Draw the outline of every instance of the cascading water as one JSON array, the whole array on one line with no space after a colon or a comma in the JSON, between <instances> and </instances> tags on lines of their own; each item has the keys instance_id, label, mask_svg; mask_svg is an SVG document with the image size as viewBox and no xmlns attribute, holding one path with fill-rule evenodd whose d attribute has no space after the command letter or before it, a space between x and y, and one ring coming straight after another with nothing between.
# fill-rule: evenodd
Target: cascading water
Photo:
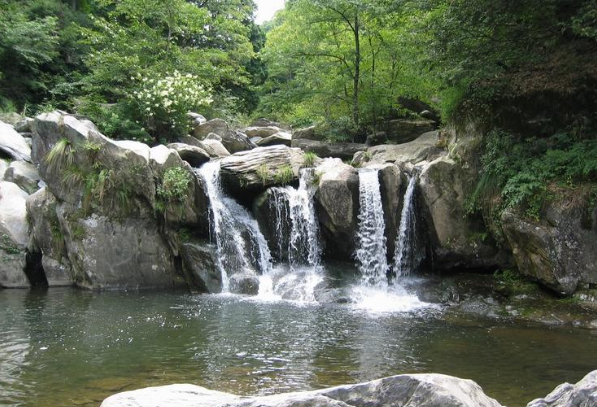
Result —
<instances>
[{"instance_id":1,"label":"cascading water","mask_svg":"<svg viewBox=\"0 0 597 407\"><path fill-rule=\"evenodd\" d=\"M356 254L359 270L361 274L361 284L352 287L351 294L351 299L357 307L375 313L408 311L425 306L415 295L411 295L400 285L395 282L389 284L387 276L388 270L384 215L379 178L379 171L371 169L361 169L359 173L359 196L360 208L358 217L359 221L357 237L358 241L358 248Z\"/></svg>"},{"instance_id":2,"label":"cascading water","mask_svg":"<svg viewBox=\"0 0 597 407\"><path fill-rule=\"evenodd\" d=\"M314 190L311 186L314 175L313 169L303 169L300 174L299 189L290 187L280 188L272 188L273 199L272 203L276 208L276 231L279 237L278 242L280 253L285 253L291 269L303 265L314 267L320 266L321 250L319 239L319 230L313 200ZM286 208L287 216L282 212L282 208Z\"/></svg>"},{"instance_id":3,"label":"cascading water","mask_svg":"<svg viewBox=\"0 0 597 407\"><path fill-rule=\"evenodd\" d=\"M222 284L222 292L230 292L229 276L236 273L251 274L261 274L268 273L271 268L271 255L265 239L259 228L257 223L247 210L235 201L225 195L220 186L220 164L217 160L205 164L196 172L203 179L210 204L210 232L216 244L218 257L217 264L221 274Z\"/></svg>"},{"instance_id":4,"label":"cascading water","mask_svg":"<svg viewBox=\"0 0 597 407\"><path fill-rule=\"evenodd\" d=\"M416 216L414 208L414 194L416 183L416 175L412 174L409 178L408 186L403 199L403 206L401 215L399 231L396 240L393 271L397 277L408 276L415 266L416 258L416 252L415 248L416 238Z\"/></svg>"},{"instance_id":5,"label":"cascading water","mask_svg":"<svg viewBox=\"0 0 597 407\"><path fill-rule=\"evenodd\" d=\"M388 269L386 244L384 215L382 203L378 170L368 169L361 169L359 173L359 198L360 208L358 218L359 222L357 235L358 247L356 251L356 256L359 270L366 285L373 286L387 286L387 274Z\"/></svg>"},{"instance_id":6,"label":"cascading water","mask_svg":"<svg viewBox=\"0 0 597 407\"><path fill-rule=\"evenodd\" d=\"M260 294L261 298L274 298L279 297L303 301L314 301L314 289L323 279L321 267L321 247L319 239L319 229L313 201L314 190L313 185L314 169L302 169L300 175L299 186L298 190L289 186L272 188L270 205L276 217L274 221L278 253L280 258L287 263L287 267L281 265L261 277Z\"/></svg>"}]
</instances>

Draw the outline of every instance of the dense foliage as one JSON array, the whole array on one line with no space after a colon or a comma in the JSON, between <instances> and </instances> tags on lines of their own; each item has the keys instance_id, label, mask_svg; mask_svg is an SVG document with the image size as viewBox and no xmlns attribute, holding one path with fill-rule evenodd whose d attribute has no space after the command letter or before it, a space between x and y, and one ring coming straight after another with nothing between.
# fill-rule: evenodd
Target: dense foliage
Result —
<instances>
[{"instance_id":1,"label":"dense foliage","mask_svg":"<svg viewBox=\"0 0 597 407\"><path fill-rule=\"evenodd\" d=\"M537 217L542 203L558 188L579 188L594 184L596 158L597 64L597 0L289 0L273 21L259 28L252 20L256 5L250 0L0 0L0 109L33 114L43 109L62 108L89 116L108 136L158 142L188 132L187 110L197 110L208 117L266 116L299 126L317 123L328 139L362 141L367 134L377 131L388 119L416 115L408 101L424 102L439 112L446 123L476 123L488 135L483 142L482 176L470 208L523 207L529 216Z\"/></svg>"}]
</instances>

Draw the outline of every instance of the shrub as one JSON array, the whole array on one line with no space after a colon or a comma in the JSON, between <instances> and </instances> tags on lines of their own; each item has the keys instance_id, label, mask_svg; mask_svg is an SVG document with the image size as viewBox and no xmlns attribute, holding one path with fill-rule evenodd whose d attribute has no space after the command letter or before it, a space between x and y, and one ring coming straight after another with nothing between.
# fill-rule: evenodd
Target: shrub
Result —
<instances>
[{"instance_id":1,"label":"shrub","mask_svg":"<svg viewBox=\"0 0 597 407\"><path fill-rule=\"evenodd\" d=\"M164 204L169 203L180 204L188 197L188 188L191 181L191 176L188 171L181 167L174 167L165 171L160 185L158 186L157 191L158 196Z\"/></svg>"},{"instance_id":2,"label":"shrub","mask_svg":"<svg viewBox=\"0 0 597 407\"><path fill-rule=\"evenodd\" d=\"M210 94L199 81L196 75L188 74L184 75L175 70L174 73L159 79L150 78L139 75L137 79L140 83L140 90L133 92L133 98L140 118L144 127L154 138L158 143L161 136L171 141L178 136L186 134L190 129L190 123L186 115L190 111L197 110L208 105L212 102Z\"/></svg>"}]
</instances>

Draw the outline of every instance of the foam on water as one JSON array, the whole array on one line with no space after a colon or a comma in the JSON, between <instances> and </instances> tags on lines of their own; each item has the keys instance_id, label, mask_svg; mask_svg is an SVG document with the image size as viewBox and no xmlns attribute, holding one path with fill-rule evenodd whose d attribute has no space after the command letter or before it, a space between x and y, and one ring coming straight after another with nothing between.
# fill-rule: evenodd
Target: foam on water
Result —
<instances>
[{"instance_id":1,"label":"foam on water","mask_svg":"<svg viewBox=\"0 0 597 407\"><path fill-rule=\"evenodd\" d=\"M398 285L389 286L385 288L374 287L365 285L356 285L351 288L351 292L352 308L365 311L372 314L376 314L399 313L410 312L430 307L434 305L420 301L416 295L407 293L405 289Z\"/></svg>"}]
</instances>

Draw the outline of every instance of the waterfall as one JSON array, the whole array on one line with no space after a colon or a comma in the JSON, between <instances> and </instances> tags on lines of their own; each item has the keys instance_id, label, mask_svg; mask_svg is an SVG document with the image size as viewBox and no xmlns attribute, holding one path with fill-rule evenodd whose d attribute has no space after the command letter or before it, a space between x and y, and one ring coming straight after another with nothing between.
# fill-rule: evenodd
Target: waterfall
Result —
<instances>
[{"instance_id":1,"label":"waterfall","mask_svg":"<svg viewBox=\"0 0 597 407\"><path fill-rule=\"evenodd\" d=\"M322 251L319 238L319 227L315 212L313 197L315 190L313 183L315 173L313 169L304 169L300 171L299 189L288 186L271 188L270 208L276 219L272 219L276 236L276 247L280 258L286 264L281 264L271 270L260 277L259 298L264 299L284 299L305 302L315 302L315 289L323 280L321 261L321 255Z\"/></svg>"},{"instance_id":2,"label":"waterfall","mask_svg":"<svg viewBox=\"0 0 597 407\"><path fill-rule=\"evenodd\" d=\"M387 274L388 269L385 230L384 214L382 204L379 177L379 170L363 169L359 171L359 196L360 208L358 218L359 222L357 235L358 245L356 256L359 270L366 285L373 286L387 286Z\"/></svg>"},{"instance_id":3,"label":"waterfall","mask_svg":"<svg viewBox=\"0 0 597 407\"><path fill-rule=\"evenodd\" d=\"M414 193L416 185L416 176L412 174L409 178L408 186L404 195L399 229L396 240L394 259L395 259L393 270L397 278L398 277L409 275L415 266L416 260L415 256L416 250L415 246L416 240L416 217L414 207Z\"/></svg>"},{"instance_id":4,"label":"waterfall","mask_svg":"<svg viewBox=\"0 0 597 407\"><path fill-rule=\"evenodd\" d=\"M222 292L230 292L229 276L236 273L251 274L267 273L271 268L271 256L265 239L259 228L257 223L247 210L235 201L225 195L220 185L220 163L216 160L203 165L197 172L204 182L206 191L210 202L210 233L216 243L218 259L217 264L221 274L222 284Z\"/></svg>"},{"instance_id":5,"label":"waterfall","mask_svg":"<svg viewBox=\"0 0 597 407\"><path fill-rule=\"evenodd\" d=\"M278 187L272 188L271 192L273 196L271 203L276 214L275 224L279 254L286 254L286 259L292 270L297 266L307 266L316 267L320 265L321 251L319 240L319 230L314 208L313 197L315 191L312 186L314 174L314 169L302 169L300 175L299 188L287 187L282 188Z\"/></svg>"}]
</instances>

